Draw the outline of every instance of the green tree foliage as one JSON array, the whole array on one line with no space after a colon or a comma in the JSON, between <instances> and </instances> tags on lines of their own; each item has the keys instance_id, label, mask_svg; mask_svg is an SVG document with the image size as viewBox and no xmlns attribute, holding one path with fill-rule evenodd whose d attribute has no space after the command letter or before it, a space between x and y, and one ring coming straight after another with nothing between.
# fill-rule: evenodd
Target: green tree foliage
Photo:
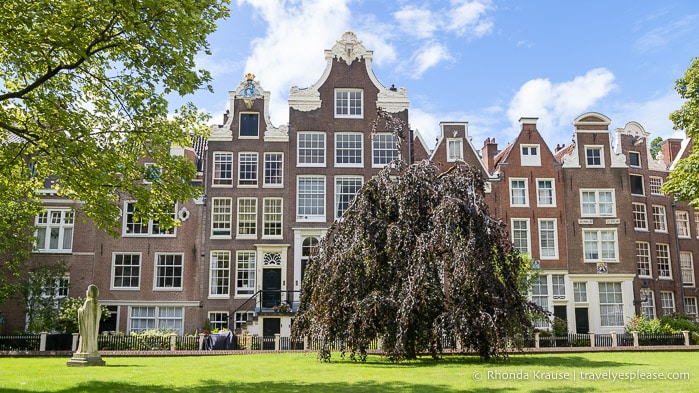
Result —
<instances>
[{"instance_id":1,"label":"green tree foliage","mask_svg":"<svg viewBox=\"0 0 699 393\"><path fill-rule=\"evenodd\" d=\"M461 161L441 175L437 167L427 161L409 166L398 161L365 183L341 220L334 223L321 242L318 254L309 261L301 290L299 311L292 334L298 338L308 335L329 342L336 339L346 340L350 352L365 359L368 342L377 337L381 338L385 354L394 360L411 359L426 351L436 358L441 351L444 338L458 340L464 348L473 348L484 359L506 356L507 338L531 330L530 313L540 311L520 290L522 272L527 269L526 262L511 247L502 222L490 217L485 203L482 175L476 170Z\"/></svg>"},{"instance_id":2,"label":"green tree foliage","mask_svg":"<svg viewBox=\"0 0 699 393\"><path fill-rule=\"evenodd\" d=\"M62 298L58 290L59 281L63 278L69 269L66 263L62 261L55 264L42 264L23 272L18 281L18 287L24 301L27 315L27 331L36 333L41 332L51 332L58 331L60 327L58 312Z\"/></svg>"},{"instance_id":3,"label":"green tree foliage","mask_svg":"<svg viewBox=\"0 0 699 393\"><path fill-rule=\"evenodd\" d=\"M68 298L64 299L60 302L60 307L58 311L58 321L57 330L66 333L75 333L79 332L78 315L78 310L84 303L85 299L80 297L73 298L72 296ZM100 305L102 315L100 320L105 321L111 316L106 305Z\"/></svg>"},{"instance_id":4,"label":"green tree foliage","mask_svg":"<svg viewBox=\"0 0 699 393\"><path fill-rule=\"evenodd\" d=\"M658 154L660 151L663 140L662 137L656 137L651 141L650 152L653 159L657 159Z\"/></svg>"},{"instance_id":5,"label":"green tree foliage","mask_svg":"<svg viewBox=\"0 0 699 393\"><path fill-rule=\"evenodd\" d=\"M0 14L0 210L0 262L9 259L12 268L28 249L26 239L15 237L16 228L34 213L32 200L38 199L32 191L43 187L43 179L50 179L59 196L81 201L81 211L99 227L114 234L121 213L116 203L124 193L137 201L137 209L144 218L155 218L164 226L177 225L171 215L173 203L198 196L201 191L190 183L197 173L194 164L181 155L170 155L171 147L189 145L193 136L204 135L206 117L190 103L170 112L166 96L174 94L184 96L202 88L211 89L208 71L196 69L195 56L202 52L208 54L207 36L215 30L217 20L228 16L227 0L113 0L109 1L93 0L58 1L50 0L4 0ZM159 169L156 177L138 161L145 157Z\"/></svg>"},{"instance_id":6,"label":"green tree foliage","mask_svg":"<svg viewBox=\"0 0 699 393\"><path fill-rule=\"evenodd\" d=\"M693 147L690 155L680 160L668 177L668 181L662 187L663 192L674 195L677 199L688 201L695 206L699 206L699 147L696 142L699 135L699 57L695 57L684 76L675 82L675 89L685 101L680 109L670 114L675 130L684 130L687 136L693 139Z\"/></svg>"}]
</instances>

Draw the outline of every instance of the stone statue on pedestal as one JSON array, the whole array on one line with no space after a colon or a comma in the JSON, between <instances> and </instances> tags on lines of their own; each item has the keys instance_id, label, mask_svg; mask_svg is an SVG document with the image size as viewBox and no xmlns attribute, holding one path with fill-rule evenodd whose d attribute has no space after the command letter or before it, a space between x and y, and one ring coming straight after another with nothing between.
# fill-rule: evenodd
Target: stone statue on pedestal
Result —
<instances>
[{"instance_id":1,"label":"stone statue on pedestal","mask_svg":"<svg viewBox=\"0 0 699 393\"><path fill-rule=\"evenodd\" d=\"M78 347L71 360L67 362L67 366L103 366L105 363L98 351L97 339L99 328L99 324L101 317L101 309L98 301L99 291L97 285L89 285L86 294L86 299L83 305L78 309L79 341Z\"/></svg>"}]
</instances>

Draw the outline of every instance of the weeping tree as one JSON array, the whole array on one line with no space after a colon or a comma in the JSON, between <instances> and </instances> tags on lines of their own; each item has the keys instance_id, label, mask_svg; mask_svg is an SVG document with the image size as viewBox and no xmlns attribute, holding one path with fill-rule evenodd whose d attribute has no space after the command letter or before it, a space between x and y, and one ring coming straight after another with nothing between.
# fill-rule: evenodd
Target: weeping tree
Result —
<instances>
[{"instance_id":1,"label":"weeping tree","mask_svg":"<svg viewBox=\"0 0 699 393\"><path fill-rule=\"evenodd\" d=\"M293 333L298 338L310 336L327 343L339 339L344 340L352 358L365 359L369 342L378 337L385 355L394 360L411 359L426 352L437 358L446 338L460 343L462 348L474 350L485 360L495 357L507 357L508 339L531 330L531 315L542 310L528 300L520 285L529 270L526 262L511 246L502 222L491 217L484 201L484 181L477 170L461 161L442 174L435 165L426 161L411 166L396 160L364 185L341 219L332 225L322 240L317 254L311 258L302 284L299 309ZM381 121L399 137L403 127L398 120L380 113ZM329 360L329 351L324 347L318 356L323 360Z\"/></svg>"}]
</instances>

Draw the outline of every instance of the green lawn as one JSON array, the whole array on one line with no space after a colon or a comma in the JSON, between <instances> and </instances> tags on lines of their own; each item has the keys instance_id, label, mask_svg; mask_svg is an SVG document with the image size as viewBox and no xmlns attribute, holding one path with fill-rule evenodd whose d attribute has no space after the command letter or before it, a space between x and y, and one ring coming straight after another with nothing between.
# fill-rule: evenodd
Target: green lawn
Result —
<instances>
[{"instance_id":1,"label":"green lawn","mask_svg":"<svg viewBox=\"0 0 699 393\"><path fill-rule=\"evenodd\" d=\"M353 363L334 354L332 363L318 363L315 353L299 353L190 357L105 357L106 367L66 367L67 358L0 358L0 392L151 392L155 391L184 392L380 392L384 393L413 392L441 393L462 391L489 392L667 392L699 392L699 352L601 352L594 353L514 355L509 362L482 363L475 357L448 357L438 362L429 359L393 364L378 356L370 356L366 363ZM629 381L628 377L642 377L648 380ZM547 380L555 377L564 379Z\"/></svg>"}]
</instances>

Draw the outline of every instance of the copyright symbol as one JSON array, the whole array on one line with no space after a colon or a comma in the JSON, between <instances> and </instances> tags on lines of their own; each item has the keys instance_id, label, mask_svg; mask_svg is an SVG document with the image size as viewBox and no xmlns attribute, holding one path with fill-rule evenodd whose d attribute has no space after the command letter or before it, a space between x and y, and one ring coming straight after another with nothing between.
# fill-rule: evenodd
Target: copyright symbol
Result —
<instances>
[{"instance_id":1,"label":"copyright symbol","mask_svg":"<svg viewBox=\"0 0 699 393\"><path fill-rule=\"evenodd\" d=\"M481 372L474 372L473 375L473 380L478 382L482 380L482 376Z\"/></svg>"}]
</instances>

